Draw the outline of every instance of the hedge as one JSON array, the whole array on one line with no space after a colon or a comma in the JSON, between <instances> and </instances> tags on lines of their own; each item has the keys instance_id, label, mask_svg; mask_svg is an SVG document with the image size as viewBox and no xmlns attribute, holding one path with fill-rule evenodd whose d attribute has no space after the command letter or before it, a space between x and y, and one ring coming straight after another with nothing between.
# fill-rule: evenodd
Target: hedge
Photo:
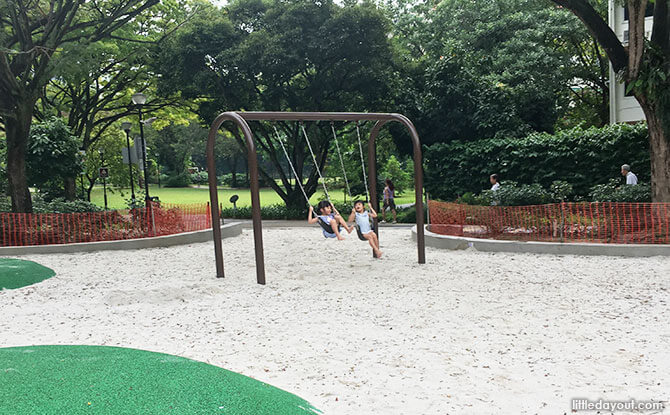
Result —
<instances>
[{"instance_id":1,"label":"hedge","mask_svg":"<svg viewBox=\"0 0 670 415\"><path fill-rule=\"evenodd\" d=\"M648 132L645 124L630 125L617 124L599 128L592 127L586 130L579 128L562 131L553 135L546 133L535 133L523 138L488 139L471 142L456 141L436 144L425 148L425 187L434 199L453 200L467 192L478 193L490 187L489 174L498 173L501 180L513 181L525 184L536 183L548 189L554 181L563 181L572 186L575 197L587 197L593 186L608 183L611 178L620 178L620 165L629 163L641 183L650 183L650 161L648 149Z\"/></svg>"}]
</instances>

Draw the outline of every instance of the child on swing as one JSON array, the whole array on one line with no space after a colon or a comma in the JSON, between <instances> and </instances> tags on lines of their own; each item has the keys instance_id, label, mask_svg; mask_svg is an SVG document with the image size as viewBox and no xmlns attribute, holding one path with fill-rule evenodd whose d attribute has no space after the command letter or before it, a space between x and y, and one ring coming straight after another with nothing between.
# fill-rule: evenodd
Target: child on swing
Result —
<instances>
[{"instance_id":1,"label":"child on swing","mask_svg":"<svg viewBox=\"0 0 670 415\"><path fill-rule=\"evenodd\" d=\"M330 202L326 201L321 201L317 206L318 216L313 217L314 208L310 205L308 215L308 223L312 224L316 223L321 219L323 223L330 225L332 232L328 232L323 228L323 233L326 238L336 238L340 240L346 239L339 233L339 225L343 226L347 231L348 233L352 233L353 227L349 227L342 217Z\"/></svg>"},{"instance_id":2,"label":"child on swing","mask_svg":"<svg viewBox=\"0 0 670 415\"><path fill-rule=\"evenodd\" d=\"M381 258L382 252L380 249L379 242L376 234L372 229L370 223L370 217L376 218L377 214L370 203L368 201L369 213L365 209L363 201L357 199L354 204L352 211L348 219L349 222L355 221L359 228L362 235L369 243L372 248L376 258Z\"/></svg>"}]
</instances>

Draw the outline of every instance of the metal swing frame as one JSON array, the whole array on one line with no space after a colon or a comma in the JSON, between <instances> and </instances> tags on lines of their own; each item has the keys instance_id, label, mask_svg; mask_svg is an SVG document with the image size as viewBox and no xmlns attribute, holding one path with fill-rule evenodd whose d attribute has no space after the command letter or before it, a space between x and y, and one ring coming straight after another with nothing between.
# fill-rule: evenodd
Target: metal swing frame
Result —
<instances>
[{"instance_id":1,"label":"metal swing frame","mask_svg":"<svg viewBox=\"0 0 670 415\"><path fill-rule=\"evenodd\" d=\"M259 190L259 180L256 148L248 121L375 121L368 139L368 170L370 198L376 211L380 213L376 187L376 138L381 128L389 122L399 122L407 128L412 141L413 149L415 195L418 261L419 265L425 263L424 215L423 204L423 180L421 144L416 129L411 121L403 115L395 113L351 113L329 112L223 112L215 118L210 128L206 149L213 236L216 268L216 277L224 278L224 268L217 186L214 145L219 128L226 121L232 121L242 130L246 144L250 182L257 282L262 285L266 284ZM375 233L379 236L378 219L374 218Z\"/></svg>"}]
</instances>

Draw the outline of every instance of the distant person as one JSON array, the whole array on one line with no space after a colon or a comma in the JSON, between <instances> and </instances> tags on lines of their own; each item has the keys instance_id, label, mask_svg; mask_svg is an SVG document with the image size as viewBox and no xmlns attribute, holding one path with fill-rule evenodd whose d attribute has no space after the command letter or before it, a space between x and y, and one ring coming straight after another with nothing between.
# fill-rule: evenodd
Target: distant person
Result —
<instances>
[{"instance_id":1,"label":"distant person","mask_svg":"<svg viewBox=\"0 0 670 415\"><path fill-rule=\"evenodd\" d=\"M396 206L394 200L395 195L394 190L394 185L390 179L386 179L385 182L386 185L383 191L383 199L382 218L382 222L386 222L385 216L387 208L391 210L393 217L393 223L397 223L397 219Z\"/></svg>"},{"instance_id":2,"label":"distant person","mask_svg":"<svg viewBox=\"0 0 670 415\"><path fill-rule=\"evenodd\" d=\"M621 174L626 177L626 184L629 185L636 185L638 184L638 180L636 175L632 172L631 173L631 168L629 164L625 164L621 166Z\"/></svg>"},{"instance_id":3,"label":"distant person","mask_svg":"<svg viewBox=\"0 0 670 415\"><path fill-rule=\"evenodd\" d=\"M496 191L500 188L500 184L498 181L498 175L496 174L491 174L490 177L490 182L492 185L492 186L490 190L495 191Z\"/></svg>"}]
</instances>

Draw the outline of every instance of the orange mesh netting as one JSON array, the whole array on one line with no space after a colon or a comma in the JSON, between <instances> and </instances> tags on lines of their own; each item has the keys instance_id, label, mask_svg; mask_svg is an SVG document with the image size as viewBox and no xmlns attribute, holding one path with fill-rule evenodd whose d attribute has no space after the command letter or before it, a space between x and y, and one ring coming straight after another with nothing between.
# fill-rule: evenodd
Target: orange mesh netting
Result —
<instances>
[{"instance_id":1,"label":"orange mesh netting","mask_svg":"<svg viewBox=\"0 0 670 415\"><path fill-rule=\"evenodd\" d=\"M166 235L206 229L211 227L211 218L209 204L175 205L152 203L151 209L143 208L100 212L32 214L14 213L0 213L0 246L20 246L120 240Z\"/></svg>"},{"instance_id":2,"label":"orange mesh netting","mask_svg":"<svg viewBox=\"0 0 670 415\"><path fill-rule=\"evenodd\" d=\"M588 203L563 203L528 206L476 206L434 201L429 201L430 224L428 230L435 233L470 237L518 240L576 242L613 243L670 244L670 203L614 203L610 202Z\"/></svg>"}]
</instances>

